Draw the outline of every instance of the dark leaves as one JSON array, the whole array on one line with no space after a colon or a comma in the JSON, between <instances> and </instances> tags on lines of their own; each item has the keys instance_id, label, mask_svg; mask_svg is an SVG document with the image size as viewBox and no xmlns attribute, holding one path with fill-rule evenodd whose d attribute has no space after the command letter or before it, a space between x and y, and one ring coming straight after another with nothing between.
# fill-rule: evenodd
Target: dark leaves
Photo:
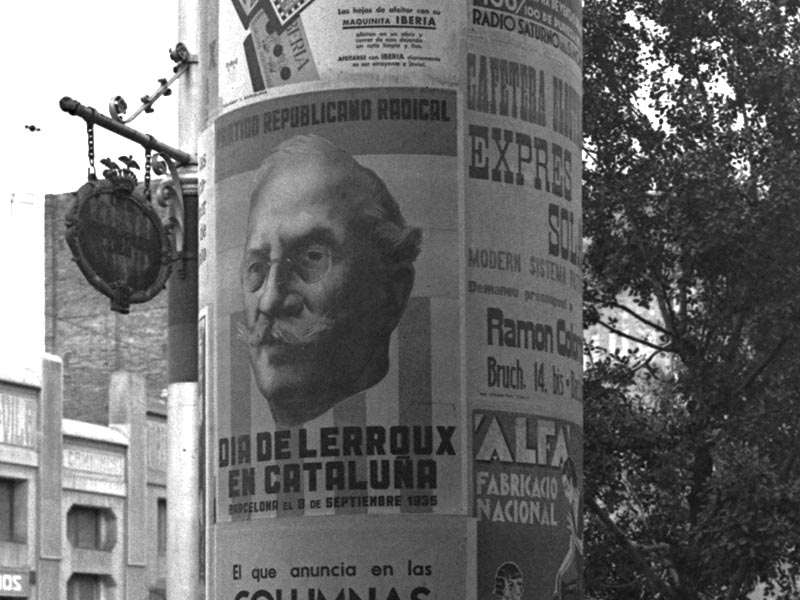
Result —
<instances>
[{"instance_id":1,"label":"dark leaves","mask_svg":"<svg viewBox=\"0 0 800 600\"><path fill-rule=\"evenodd\" d=\"M585 323L599 331L619 330L626 323L612 321L613 315L638 313L625 330L642 341L637 355L589 348L594 359L585 376L587 489L632 542L627 549L597 521L587 516L587 555L587 586L593 597L740 598L759 581L768 581L784 592L800 561L796 555L800 533L798 498L800 415L800 346L800 186L800 29L797 0L592 0L585 7L584 133L587 156L584 175L585 271ZM642 552L668 589L656 584L624 555Z\"/></svg>"}]
</instances>

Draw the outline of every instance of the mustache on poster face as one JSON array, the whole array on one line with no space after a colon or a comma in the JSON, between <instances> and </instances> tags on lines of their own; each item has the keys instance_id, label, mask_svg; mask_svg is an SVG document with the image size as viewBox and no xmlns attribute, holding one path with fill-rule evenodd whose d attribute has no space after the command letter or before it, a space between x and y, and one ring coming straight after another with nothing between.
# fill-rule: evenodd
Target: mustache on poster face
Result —
<instances>
[{"instance_id":1,"label":"mustache on poster face","mask_svg":"<svg viewBox=\"0 0 800 600\"><path fill-rule=\"evenodd\" d=\"M259 317L252 329L247 328L245 324L239 323L237 327L238 338L253 348L264 345L274 345L279 344L297 347L309 346L316 343L333 329L336 320L324 315L314 319L312 322L296 325L277 319L270 319Z\"/></svg>"}]
</instances>

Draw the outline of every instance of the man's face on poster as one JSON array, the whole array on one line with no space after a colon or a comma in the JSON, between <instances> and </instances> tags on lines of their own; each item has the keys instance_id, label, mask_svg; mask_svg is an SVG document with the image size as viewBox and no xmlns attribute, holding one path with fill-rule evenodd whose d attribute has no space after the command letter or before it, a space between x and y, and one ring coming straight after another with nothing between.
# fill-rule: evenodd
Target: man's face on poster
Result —
<instances>
[{"instance_id":1,"label":"man's face on poster","mask_svg":"<svg viewBox=\"0 0 800 600\"><path fill-rule=\"evenodd\" d=\"M253 195L241 272L251 366L260 391L268 401L278 425L296 425L321 414L344 397L373 385L386 374L375 364L377 356L386 355L389 338L404 308L407 292L400 308L391 283L392 275L361 226L364 208L362 191L343 184L347 174L340 166L307 160L274 168Z\"/></svg>"},{"instance_id":2,"label":"man's face on poster","mask_svg":"<svg viewBox=\"0 0 800 600\"><path fill-rule=\"evenodd\" d=\"M577 503L579 499L578 495L578 491L576 487L571 480L566 474L562 474L562 487L564 491L565 497L569 504L572 505Z\"/></svg>"},{"instance_id":3,"label":"man's face on poster","mask_svg":"<svg viewBox=\"0 0 800 600\"><path fill-rule=\"evenodd\" d=\"M520 600L523 593L523 581L521 577L517 578L506 578L503 593L503 600Z\"/></svg>"}]
</instances>

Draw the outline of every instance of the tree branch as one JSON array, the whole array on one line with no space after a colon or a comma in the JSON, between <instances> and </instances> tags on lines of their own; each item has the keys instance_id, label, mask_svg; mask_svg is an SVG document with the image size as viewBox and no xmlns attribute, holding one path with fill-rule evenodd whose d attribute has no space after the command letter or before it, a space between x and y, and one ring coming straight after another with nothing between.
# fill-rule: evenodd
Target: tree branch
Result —
<instances>
[{"instance_id":1,"label":"tree branch","mask_svg":"<svg viewBox=\"0 0 800 600\"><path fill-rule=\"evenodd\" d=\"M746 567L743 564L737 571L734 580L730 585L728 589L727 600L734 600L740 597L743 591L747 591L744 588L747 581L748 575Z\"/></svg>"},{"instance_id":2,"label":"tree branch","mask_svg":"<svg viewBox=\"0 0 800 600\"><path fill-rule=\"evenodd\" d=\"M582 145L582 153L589 155L592 159L596 161L598 160L596 152L589 150L589 149L585 143L583 144Z\"/></svg>"},{"instance_id":3,"label":"tree branch","mask_svg":"<svg viewBox=\"0 0 800 600\"><path fill-rule=\"evenodd\" d=\"M629 201L622 199L622 206L633 234L638 244L638 249L652 285L655 296L665 324L667 333L673 332L677 331L675 315L670 300L668 290L659 276L657 268L652 263L648 254L645 250L647 246L644 241L646 238L641 231L635 217Z\"/></svg>"},{"instance_id":4,"label":"tree branch","mask_svg":"<svg viewBox=\"0 0 800 600\"><path fill-rule=\"evenodd\" d=\"M648 357L638 362L631 367L632 371L636 372L643 368L647 368L649 372L654 373L650 367L650 362L657 356L663 352L660 350L654 350Z\"/></svg>"},{"instance_id":5,"label":"tree branch","mask_svg":"<svg viewBox=\"0 0 800 600\"><path fill-rule=\"evenodd\" d=\"M644 552L653 552L669 550L672 549L670 545L666 543L643 544L636 542L631 542L632 545L636 550Z\"/></svg>"},{"instance_id":6,"label":"tree branch","mask_svg":"<svg viewBox=\"0 0 800 600\"><path fill-rule=\"evenodd\" d=\"M778 341L775 347L753 370L738 387L734 390L733 395L735 396L746 390L755 380L779 354L783 347L789 340L791 336L785 335Z\"/></svg>"},{"instance_id":7,"label":"tree branch","mask_svg":"<svg viewBox=\"0 0 800 600\"><path fill-rule=\"evenodd\" d=\"M623 531L616 525L607 512L598 505L596 498L586 493L584 500L586 505L597 517L600 521L614 536L625 550L631 557L649 582L658 589L668 598L676 599L677 596L674 590L662 579L657 575L648 562L646 558L642 555Z\"/></svg>"},{"instance_id":8,"label":"tree branch","mask_svg":"<svg viewBox=\"0 0 800 600\"><path fill-rule=\"evenodd\" d=\"M743 332L745 324L745 320L740 311L731 316L732 324L728 342L725 344L727 348L724 348L724 359L727 363L733 361L735 356L736 352L740 347Z\"/></svg>"},{"instance_id":9,"label":"tree branch","mask_svg":"<svg viewBox=\"0 0 800 600\"><path fill-rule=\"evenodd\" d=\"M651 272L651 278L656 296L656 300L664 320L666 329L670 335L674 338L677 330L677 319L671 304L668 292L660 281Z\"/></svg>"},{"instance_id":10,"label":"tree branch","mask_svg":"<svg viewBox=\"0 0 800 600\"><path fill-rule=\"evenodd\" d=\"M779 469L778 475L781 481L787 481L796 462L798 457L798 453L800 453L800 444L791 452L789 452Z\"/></svg>"},{"instance_id":11,"label":"tree branch","mask_svg":"<svg viewBox=\"0 0 800 600\"><path fill-rule=\"evenodd\" d=\"M666 335L673 335L661 325L644 317L629 307L614 301L607 303L607 306L621 310L629 314L642 323Z\"/></svg>"},{"instance_id":12,"label":"tree branch","mask_svg":"<svg viewBox=\"0 0 800 600\"><path fill-rule=\"evenodd\" d=\"M630 340L648 347L661 352L665 352L670 351L668 346L661 347L648 341L629 334L601 320L598 323L613 333Z\"/></svg>"}]
</instances>

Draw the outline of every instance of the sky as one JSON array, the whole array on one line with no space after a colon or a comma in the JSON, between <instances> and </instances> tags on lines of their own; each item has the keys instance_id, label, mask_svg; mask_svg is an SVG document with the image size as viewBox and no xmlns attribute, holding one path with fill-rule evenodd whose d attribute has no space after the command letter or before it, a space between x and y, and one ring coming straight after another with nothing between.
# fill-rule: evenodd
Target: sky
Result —
<instances>
[{"instance_id":1,"label":"sky","mask_svg":"<svg viewBox=\"0 0 800 600\"><path fill-rule=\"evenodd\" d=\"M141 96L152 94L159 86L158 79L173 76L169 51L178 41L178 0L138 0L134 2L112 2L108 0L43 0L39 2L8 2L0 19L0 65L4 87L0 100L0 319L0 378L9 371L35 370L44 347L44 278L43 211L44 195L75 191L86 182L88 164L86 122L59 109L59 100L66 95L107 115L109 100L118 95L127 100L129 117L139 106ZM128 125L177 148L177 93L157 100L154 113L140 115ZM100 159L131 155L143 167L144 151L139 145L95 126L95 158L98 174L103 170ZM177 92L180 80L171 86ZM27 126L32 125L39 131L30 131Z\"/></svg>"}]
</instances>

